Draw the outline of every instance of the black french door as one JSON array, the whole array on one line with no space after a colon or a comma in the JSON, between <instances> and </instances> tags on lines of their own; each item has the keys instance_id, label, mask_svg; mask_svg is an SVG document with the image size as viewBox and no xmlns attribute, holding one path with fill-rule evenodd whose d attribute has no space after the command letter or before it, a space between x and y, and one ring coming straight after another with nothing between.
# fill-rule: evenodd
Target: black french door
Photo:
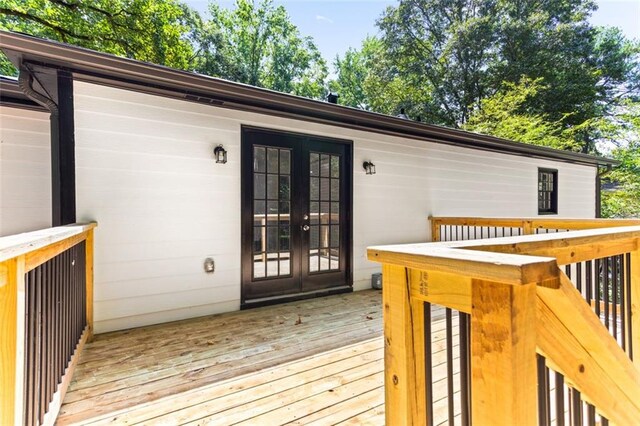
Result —
<instances>
[{"instance_id":1,"label":"black french door","mask_svg":"<svg viewBox=\"0 0 640 426\"><path fill-rule=\"evenodd\" d=\"M319 292L349 290L351 283L351 142L247 127L242 128L242 303L244 308L260 302L306 296Z\"/></svg>"}]
</instances>

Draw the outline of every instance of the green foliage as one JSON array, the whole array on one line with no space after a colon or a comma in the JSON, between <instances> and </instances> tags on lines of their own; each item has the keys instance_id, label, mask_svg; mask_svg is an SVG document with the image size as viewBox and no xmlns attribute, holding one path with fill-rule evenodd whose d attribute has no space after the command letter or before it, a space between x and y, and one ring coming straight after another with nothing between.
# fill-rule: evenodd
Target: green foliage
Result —
<instances>
[{"instance_id":1,"label":"green foliage","mask_svg":"<svg viewBox=\"0 0 640 426\"><path fill-rule=\"evenodd\" d=\"M606 176L605 182L613 183L614 187L609 189L604 189L602 193L602 213L603 217L616 218L640 218L640 143L637 142L627 147L615 149L614 157L621 161L621 165L615 168L610 174Z\"/></svg>"},{"instance_id":2,"label":"green foliage","mask_svg":"<svg viewBox=\"0 0 640 426\"><path fill-rule=\"evenodd\" d=\"M206 46L196 66L196 70L202 73L219 76L230 80L318 99L324 95L327 67L311 38L302 36L296 26L292 24L286 11L283 6L274 7L272 0L264 0L260 3L250 0L237 0L234 9L225 9L214 3L210 3L211 20L207 22L199 38L200 45Z\"/></svg>"},{"instance_id":3,"label":"green foliage","mask_svg":"<svg viewBox=\"0 0 640 426\"><path fill-rule=\"evenodd\" d=\"M524 112L526 104L541 91L545 89L541 79L532 80L524 76L518 84L505 82L500 90L490 97L483 99L476 110L472 112L464 128L471 131L500 137L520 142L568 150L577 150L581 147L571 136L570 131L563 131L561 124L540 113L530 113Z\"/></svg>"},{"instance_id":4,"label":"green foliage","mask_svg":"<svg viewBox=\"0 0 640 426\"><path fill-rule=\"evenodd\" d=\"M0 4L0 28L7 30L27 33L39 37L47 38L122 56L182 69L188 69L193 56L193 49L190 39L193 28L197 27L198 16L185 6L172 0L3 0Z\"/></svg>"},{"instance_id":5,"label":"green foliage","mask_svg":"<svg viewBox=\"0 0 640 426\"><path fill-rule=\"evenodd\" d=\"M617 133L616 142L617 146L613 151L613 157L622 163L602 178L606 188L602 193L602 217L640 218L640 102L626 102L622 113L617 117L618 121L615 126Z\"/></svg>"},{"instance_id":6,"label":"green foliage","mask_svg":"<svg viewBox=\"0 0 640 426\"><path fill-rule=\"evenodd\" d=\"M322 98L325 92L326 65L311 38L302 36L292 23L283 6L275 7L270 0L265 0L258 4L251 0L238 0L233 9L225 9L214 3L210 3L211 21L203 20L199 14L176 0L0 0L0 29L22 32L117 55L185 70L193 70L213 76L313 98ZM0 72L13 76L16 72L4 56L0 54Z\"/></svg>"},{"instance_id":7,"label":"green foliage","mask_svg":"<svg viewBox=\"0 0 640 426\"><path fill-rule=\"evenodd\" d=\"M406 107L409 114L416 112L410 109L417 96L430 96L406 81L397 77L393 71L394 67L384 52L384 47L380 39L369 37L363 41L362 50L349 49L345 54L344 58L337 57L334 64L337 70L337 78L329 83L330 90L340 94L340 103L349 106L394 115L399 112L398 106Z\"/></svg>"},{"instance_id":8,"label":"green foliage","mask_svg":"<svg viewBox=\"0 0 640 426\"><path fill-rule=\"evenodd\" d=\"M0 75L7 76L17 76L18 74L17 70L9 60L4 53L0 52Z\"/></svg>"},{"instance_id":9,"label":"green foliage","mask_svg":"<svg viewBox=\"0 0 640 426\"><path fill-rule=\"evenodd\" d=\"M393 64L395 77L431 94L425 101L422 97L416 100L414 105L404 105L411 110L417 110L432 123L457 126L466 122L471 109L487 89L489 73L487 65L491 55L490 50L496 38L494 20L496 6L494 1L466 1L444 2L437 0L402 0L397 7L389 7L378 22L385 48L385 53Z\"/></svg>"},{"instance_id":10,"label":"green foliage","mask_svg":"<svg viewBox=\"0 0 640 426\"><path fill-rule=\"evenodd\" d=\"M563 136L579 142L583 152L595 152L602 128L596 121L616 114L617 106L622 99L639 94L640 88L639 44L625 39L620 30L613 28L593 28L586 19L596 6L592 0L560 0L552 2L495 0L463 0L452 2L433 0L401 0L397 6L388 8L378 22L381 33L375 62L365 59L370 57L366 51L373 42L368 38L360 51L352 50L335 62L338 72L337 87L354 92L348 81L367 72L364 84L357 90L357 103L350 94L346 104L365 107L380 112L406 110L414 117L420 115L430 123L461 127L476 113L485 99L504 96L511 84L518 85L522 77L541 82L534 93L529 93L513 111L519 118L528 117L548 121L555 132L560 125ZM386 94L384 109L373 108L380 93ZM393 96L390 88L400 88L401 96ZM576 149L572 142L568 148Z\"/></svg>"}]
</instances>

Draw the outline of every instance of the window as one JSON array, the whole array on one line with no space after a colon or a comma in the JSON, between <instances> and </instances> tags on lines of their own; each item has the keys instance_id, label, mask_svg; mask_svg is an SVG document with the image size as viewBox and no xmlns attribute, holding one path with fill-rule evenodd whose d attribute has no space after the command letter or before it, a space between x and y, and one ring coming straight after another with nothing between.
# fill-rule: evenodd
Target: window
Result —
<instances>
[{"instance_id":1,"label":"window","mask_svg":"<svg viewBox=\"0 0 640 426\"><path fill-rule=\"evenodd\" d=\"M540 168L538 171L538 214L558 214L558 174L557 170Z\"/></svg>"}]
</instances>

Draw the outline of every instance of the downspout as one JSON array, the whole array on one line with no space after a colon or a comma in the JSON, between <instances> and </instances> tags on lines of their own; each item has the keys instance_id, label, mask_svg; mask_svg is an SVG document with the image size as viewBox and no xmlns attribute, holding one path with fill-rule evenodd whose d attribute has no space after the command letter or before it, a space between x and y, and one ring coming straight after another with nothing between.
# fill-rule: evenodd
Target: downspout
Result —
<instances>
[{"instance_id":1,"label":"downspout","mask_svg":"<svg viewBox=\"0 0 640 426\"><path fill-rule=\"evenodd\" d=\"M33 73L26 64L22 63L19 70L18 85L19 87L28 97L49 110L53 118L59 115L58 105L51 99L36 91L33 87Z\"/></svg>"},{"instance_id":2,"label":"downspout","mask_svg":"<svg viewBox=\"0 0 640 426\"><path fill-rule=\"evenodd\" d=\"M601 218L601 193L602 177L608 174L612 171L612 167L609 163L605 169L601 171L601 169L598 165L598 169L595 182L596 184L596 204L595 208L596 218Z\"/></svg>"}]
</instances>

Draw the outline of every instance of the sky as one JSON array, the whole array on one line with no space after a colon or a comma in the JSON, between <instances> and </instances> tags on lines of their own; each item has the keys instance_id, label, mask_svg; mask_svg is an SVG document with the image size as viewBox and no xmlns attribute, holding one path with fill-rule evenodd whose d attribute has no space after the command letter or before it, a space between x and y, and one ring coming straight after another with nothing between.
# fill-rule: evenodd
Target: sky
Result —
<instances>
[{"instance_id":1,"label":"sky","mask_svg":"<svg viewBox=\"0 0 640 426\"><path fill-rule=\"evenodd\" d=\"M392 1L388 0L274 0L277 5L281 4L285 6L293 22L300 30L302 35L307 35L312 37L328 64L333 64L336 55L342 55L350 47L359 48L362 40L368 35L377 35L376 21L387 7L397 4L397 0ZM596 0L599 8L592 16L590 20L594 25L611 26L619 27L628 38L640 39L640 0ZM193 8L204 14L207 10L208 0L183 0ZM234 4L233 0L217 0L223 7L230 7Z\"/></svg>"}]
</instances>

